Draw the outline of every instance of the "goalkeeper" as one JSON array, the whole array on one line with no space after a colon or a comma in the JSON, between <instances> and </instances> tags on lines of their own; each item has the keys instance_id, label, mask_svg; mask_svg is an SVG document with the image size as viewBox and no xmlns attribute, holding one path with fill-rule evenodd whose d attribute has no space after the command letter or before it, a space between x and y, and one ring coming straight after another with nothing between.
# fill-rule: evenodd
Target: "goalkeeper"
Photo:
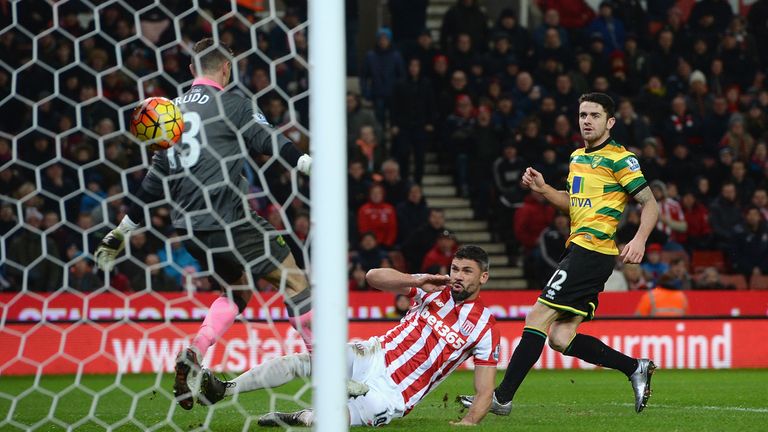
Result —
<instances>
[{"instance_id":1,"label":"goalkeeper","mask_svg":"<svg viewBox=\"0 0 768 432\"><path fill-rule=\"evenodd\" d=\"M183 349L176 358L174 393L181 408L191 409L196 395L201 362L206 352L226 331L245 308L253 294L247 276L248 271L278 286L285 280L284 294L290 322L301 334L307 346L311 351L311 311L309 283L303 271L299 269L284 240L267 221L250 211L247 198L247 182L242 174L248 154L252 152L271 155L277 152L282 159L302 173L309 175L311 158L299 150L283 134L275 133L260 112L254 112L250 100L223 89L230 81L232 69L232 51L228 48L207 38L195 43L193 62L190 67L194 80L189 91L174 100L184 115L185 128L180 145L154 153L151 166L135 196L146 205L167 199L172 207L172 222L190 253L218 280L223 289L222 296L213 302L190 347ZM145 222L146 207L133 204L118 226L103 238L95 254L98 266L105 271L110 271L129 234Z\"/></svg>"}]
</instances>

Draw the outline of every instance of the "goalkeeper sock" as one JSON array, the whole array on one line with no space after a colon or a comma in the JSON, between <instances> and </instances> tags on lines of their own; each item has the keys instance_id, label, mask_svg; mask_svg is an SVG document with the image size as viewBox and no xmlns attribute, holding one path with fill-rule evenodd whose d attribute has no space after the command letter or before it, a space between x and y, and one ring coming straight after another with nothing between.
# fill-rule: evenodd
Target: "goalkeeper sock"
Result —
<instances>
[{"instance_id":1,"label":"goalkeeper sock","mask_svg":"<svg viewBox=\"0 0 768 432\"><path fill-rule=\"evenodd\" d=\"M291 297L286 300L286 307L288 315L288 319L293 328L297 330L301 336L309 352L312 352L312 345L313 339L311 325L312 320L311 297L311 292L308 288Z\"/></svg>"},{"instance_id":2,"label":"goalkeeper sock","mask_svg":"<svg viewBox=\"0 0 768 432\"><path fill-rule=\"evenodd\" d=\"M577 334L564 352L565 355L573 356L593 364L619 370L629 377L637 368L638 364L637 360L611 348L598 339L589 335Z\"/></svg>"},{"instance_id":3,"label":"goalkeeper sock","mask_svg":"<svg viewBox=\"0 0 768 432\"><path fill-rule=\"evenodd\" d=\"M236 304L226 297L218 297L212 304L197 334L191 344L198 349L201 357L204 357L209 347L213 345L232 325L238 313L238 308Z\"/></svg>"},{"instance_id":4,"label":"goalkeeper sock","mask_svg":"<svg viewBox=\"0 0 768 432\"><path fill-rule=\"evenodd\" d=\"M495 391L496 399L502 403L506 403L512 400L517 390L531 368L538 360L542 353L547 336L545 333L531 327L525 327L522 334L522 337L511 358L506 370L504 378Z\"/></svg>"},{"instance_id":5,"label":"goalkeeper sock","mask_svg":"<svg viewBox=\"0 0 768 432\"><path fill-rule=\"evenodd\" d=\"M304 342L307 349L311 354L312 350L312 346L313 338L311 326L312 318L312 312L311 310L301 315L290 317L288 319L293 328L297 330L301 336Z\"/></svg>"},{"instance_id":6,"label":"goalkeeper sock","mask_svg":"<svg viewBox=\"0 0 768 432\"><path fill-rule=\"evenodd\" d=\"M277 387L289 382L294 379L300 377L306 377L310 376L311 370L310 354L302 354L285 356L269 360L261 364L256 366L240 375L232 381L236 385L226 388L225 392L225 396L231 396L236 393L247 392L260 389Z\"/></svg>"}]
</instances>

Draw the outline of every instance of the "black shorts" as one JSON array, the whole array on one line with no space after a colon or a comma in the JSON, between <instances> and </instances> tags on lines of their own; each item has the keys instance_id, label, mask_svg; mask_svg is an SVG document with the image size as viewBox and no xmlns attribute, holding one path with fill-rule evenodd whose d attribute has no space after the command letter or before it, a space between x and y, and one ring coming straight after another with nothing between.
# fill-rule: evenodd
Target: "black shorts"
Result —
<instances>
[{"instance_id":1,"label":"black shorts","mask_svg":"<svg viewBox=\"0 0 768 432\"><path fill-rule=\"evenodd\" d=\"M615 265L615 256L592 251L572 243L565 251L556 271L547 283L537 301L556 310L584 317L584 322L592 319L598 306L598 294L604 290L604 286L611 274Z\"/></svg>"},{"instance_id":2,"label":"black shorts","mask_svg":"<svg viewBox=\"0 0 768 432\"><path fill-rule=\"evenodd\" d=\"M290 254L290 250L285 241L270 223L260 216L254 214L249 218L231 227L231 242L228 237L226 230L213 230L209 231L197 230L193 231L192 236L184 239L183 244L194 258L198 261L205 270L210 270L228 284L233 284L241 278L244 270L248 270L256 277L261 277L275 270L286 258ZM212 253L209 261L207 252ZM185 230L179 230L182 235Z\"/></svg>"}]
</instances>

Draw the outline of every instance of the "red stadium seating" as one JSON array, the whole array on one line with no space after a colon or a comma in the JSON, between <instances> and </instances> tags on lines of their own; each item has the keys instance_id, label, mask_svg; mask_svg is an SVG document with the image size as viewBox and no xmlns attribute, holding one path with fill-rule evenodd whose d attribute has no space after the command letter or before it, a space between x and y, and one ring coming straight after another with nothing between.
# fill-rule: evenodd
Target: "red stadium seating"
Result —
<instances>
[{"instance_id":1,"label":"red stadium seating","mask_svg":"<svg viewBox=\"0 0 768 432\"><path fill-rule=\"evenodd\" d=\"M737 290L747 290L748 288L747 280L745 276L740 274L735 274L729 275L723 274L725 275L721 275L721 282L726 286L733 286Z\"/></svg>"},{"instance_id":2,"label":"red stadium seating","mask_svg":"<svg viewBox=\"0 0 768 432\"><path fill-rule=\"evenodd\" d=\"M752 275L750 282L750 289L757 290L768 290L768 275Z\"/></svg>"},{"instance_id":3,"label":"red stadium seating","mask_svg":"<svg viewBox=\"0 0 768 432\"><path fill-rule=\"evenodd\" d=\"M691 262L691 267L693 272L697 272L707 267L715 267L719 272L723 272L725 269L725 259L723 253L718 250L713 250L707 251L701 250L695 250L692 255Z\"/></svg>"}]
</instances>

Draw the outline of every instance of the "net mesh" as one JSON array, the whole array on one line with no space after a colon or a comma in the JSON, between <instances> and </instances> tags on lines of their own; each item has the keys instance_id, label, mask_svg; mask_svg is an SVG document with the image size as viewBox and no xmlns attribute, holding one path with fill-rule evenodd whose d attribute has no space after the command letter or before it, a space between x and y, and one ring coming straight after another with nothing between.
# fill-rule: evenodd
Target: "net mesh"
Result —
<instances>
[{"instance_id":1,"label":"net mesh","mask_svg":"<svg viewBox=\"0 0 768 432\"><path fill-rule=\"evenodd\" d=\"M170 225L169 199L146 208L147 226L132 234L114 272L107 275L95 268L92 257L101 238L121 220L150 163L151 154L127 133L129 116L138 102L149 96L177 97L189 87L192 77L187 67L194 42L209 35L234 49L233 80L228 89L252 99L273 126L306 151L308 144L308 94L306 10L299 1L277 8L274 1L139 1L27 1L0 2L0 244L0 345L0 430L183 430L251 427L256 415L290 402L292 407L308 406L308 381L254 396L236 397L207 409L180 410L173 400L171 374L176 353L188 344L217 293L217 284L184 249ZM278 356L306 350L299 334L287 324L281 293L286 279L274 285L252 277L248 281L259 290L237 322L207 354L203 364L217 371L238 372ZM247 206L267 219L287 241L300 267L308 260L308 182L279 157L249 154L244 174L248 180Z\"/></svg>"}]
</instances>

